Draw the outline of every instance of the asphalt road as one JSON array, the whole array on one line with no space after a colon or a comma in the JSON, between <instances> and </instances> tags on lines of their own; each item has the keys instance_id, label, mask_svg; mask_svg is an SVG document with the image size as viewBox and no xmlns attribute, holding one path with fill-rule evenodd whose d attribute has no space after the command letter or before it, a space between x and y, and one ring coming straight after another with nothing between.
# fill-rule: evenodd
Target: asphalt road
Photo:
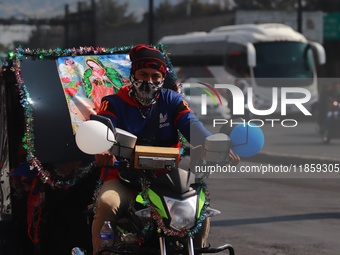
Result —
<instances>
[{"instance_id":1,"label":"asphalt road","mask_svg":"<svg viewBox=\"0 0 340 255\"><path fill-rule=\"evenodd\" d=\"M340 156L340 139L336 138L332 139L329 144L324 144L321 137L317 131L317 126L314 121L300 120L296 127L283 127L280 125L273 127L266 125L262 128L265 136L265 143L262 152L267 154L271 153L276 154L289 155L293 157L302 157L313 160L317 159L332 160L339 160Z\"/></svg>"},{"instance_id":2,"label":"asphalt road","mask_svg":"<svg viewBox=\"0 0 340 255\"><path fill-rule=\"evenodd\" d=\"M229 178L221 175L217 178L209 178L207 182L211 197L211 206L221 211L221 215L212 218L209 241L214 247L226 243L232 244L237 255L308 255L315 254L340 255L340 178L279 178ZM259 165L254 162L243 162L242 165Z\"/></svg>"},{"instance_id":3,"label":"asphalt road","mask_svg":"<svg viewBox=\"0 0 340 255\"><path fill-rule=\"evenodd\" d=\"M264 121L261 128L264 134L264 145L259 154L255 157L250 159L246 158L243 160L261 162L269 162L278 164L303 163L340 163L340 138L333 138L329 144L323 144L321 136L318 134L316 122L312 119L295 119L297 124L293 127L284 127L290 125L295 125L295 122L283 122L283 126L281 123L284 119L281 117L280 121L276 121L273 123L269 121ZM208 120L203 122L207 128L213 132L218 132L221 125L212 126L212 120ZM260 125L262 123L258 121L253 123Z\"/></svg>"},{"instance_id":4,"label":"asphalt road","mask_svg":"<svg viewBox=\"0 0 340 255\"><path fill-rule=\"evenodd\" d=\"M264 147L258 155L248 158L242 158L241 163L236 167L234 172L222 172L211 174L207 182L211 197L211 206L221 211L221 215L212 218L209 241L213 247L229 242L235 249L236 255L309 255L313 254L340 255L340 169L340 138L332 140L330 144L323 144L321 138L317 132L317 126L313 120L304 119L298 120L298 124L295 128L279 125L271 126L266 123L262 128L265 138ZM272 169L272 172L240 172L241 168L256 171L260 169ZM219 130L205 122L206 126L213 132ZM318 173L318 166L323 172ZM227 250L221 254L228 254ZM288 173L283 171L291 169Z\"/></svg>"}]
</instances>

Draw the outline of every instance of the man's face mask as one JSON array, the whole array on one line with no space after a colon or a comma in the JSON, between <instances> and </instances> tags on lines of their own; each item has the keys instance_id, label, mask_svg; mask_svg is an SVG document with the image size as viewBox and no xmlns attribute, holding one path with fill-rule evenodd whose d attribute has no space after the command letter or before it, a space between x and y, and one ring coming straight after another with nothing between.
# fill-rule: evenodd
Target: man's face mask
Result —
<instances>
[{"instance_id":1,"label":"man's face mask","mask_svg":"<svg viewBox=\"0 0 340 255\"><path fill-rule=\"evenodd\" d=\"M160 82L153 82L141 80L136 80L134 76L135 75L131 75L131 80L134 92L136 97L140 104L147 106L152 104L156 101L159 91L163 84L164 80Z\"/></svg>"}]
</instances>

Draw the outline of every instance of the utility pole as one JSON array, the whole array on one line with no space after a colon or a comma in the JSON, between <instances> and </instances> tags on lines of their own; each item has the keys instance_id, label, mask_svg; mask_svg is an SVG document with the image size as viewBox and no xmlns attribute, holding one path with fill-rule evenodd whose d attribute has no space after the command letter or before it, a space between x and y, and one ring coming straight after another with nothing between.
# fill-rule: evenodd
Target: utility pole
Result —
<instances>
[{"instance_id":1,"label":"utility pole","mask_svg":"<svg viewBox=\"0 0 340 255\"><path fill-rule=\"evenodd\" d=\"M97 42L97 38L96 27L97 23L96 16L96 10L97 12L95 0L91 0L91 8L90 12L91 12L90 16L91 24L91 44L92 46L96 46Z\"/></svg>"},{"instance_id":2,"label":"utility pole","mask_svg":"<svg viewBox=\"0 0 340 255\"><path fill-rule=\"evenodd\" d=\"M84 2L79 1L77 4L77 12L73 13L70 13L68 4L65 5L65 16L63 24L64 26L64 48L67 48L76 46L78 47L84 45L91 46L95 46L97 38L96 29L96 5L95 0L91 0L91 5L89 9L84 9Z\"/></svg>"},{"instance_id":3,"label":"utility pole","mask_svg":"<svg viewBox=\"0 0 340 255\"><path fill-rule=\"evenodd\" d=\"M303 32L302 29L302 0L298 0L297 16L297 31L301 33Z\"/></svg>"},{"instance_id":4,"label":"utility pole","mask_svg":"<svg viewBox=\"0 0 340 255\"><path fill-rule=\"evenodd\" d=\"M187 16L191 16L191 0L187 0L186 9L186 14Z\"/></svg>"},{"instance_id":5,"label":"utility pole","mask_svg":"<svg viewBox=\"0 0 340 255\"><path fill-rule=\"evenodd\" d=\"M83 7L83 2L79 2L81 1L77 2L77 13L75 18L76 20L77 27L76 32L76 40L73 40L77 43L76 44L78 47L82 45L83 43L83 24L84 20Z\"/></svg>"},{"instance_id":6,"label":"utility pole","mask_svg":"<svg viewBox=\"0 0 340 255\"><path fill-rule=\"evenodd\" d=\"M69 30L69 6L67 3L65 6L65 13L64 30L64 48L66 48L70 45Z\"/></svg>"},{"instance_id":7,"label":"utility pole","mask_svg":"<svg viewBox=\"0 0 340 255\"><path fill-rule=\"evenodd\" d=\"M153 44L154 36L153 34L154 30L154 7L153 0L149 0L149 32L148 30L149 43L150 45Z\"/></svg>"}]
</instances>

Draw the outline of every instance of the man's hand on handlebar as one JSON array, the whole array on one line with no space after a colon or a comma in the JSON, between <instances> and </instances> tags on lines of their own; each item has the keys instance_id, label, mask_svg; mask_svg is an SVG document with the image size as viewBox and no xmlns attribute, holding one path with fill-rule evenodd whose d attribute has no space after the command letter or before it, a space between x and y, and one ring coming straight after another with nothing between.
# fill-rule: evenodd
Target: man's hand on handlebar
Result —
<instances>
[{"instance_id":1,"label":"man's hand on handlebar","mask_svg":"<svg viewBox=\"0 0 340 255\"><path fill-rule=\"evenodd\" d=\"M99 166L103 166L101 167L108 166L113 166L116 159L116 157L115 156L108 153L108 152L106 153L96 154L95 157L95 163Z\"/></svg>"},{"instance_id":2,"label":"man's hand on handlebar","mask_svg":"<svg viewBox=\"0 0 340 255\"><path fill-rule=\"evenodd\" d=\"M239 164L240 160L240 157L231 150L230 149L229 156L230 165L235 166L238 164Z\"/></svg>"}]
</instances>

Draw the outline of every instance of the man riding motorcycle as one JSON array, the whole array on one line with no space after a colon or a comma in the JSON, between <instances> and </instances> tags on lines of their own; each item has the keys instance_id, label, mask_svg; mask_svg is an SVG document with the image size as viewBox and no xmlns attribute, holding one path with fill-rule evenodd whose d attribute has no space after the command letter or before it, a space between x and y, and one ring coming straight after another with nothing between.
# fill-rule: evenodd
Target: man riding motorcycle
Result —
<instances>
[{"instance_id":1,"label":"man riding motorcycle","mask_svg":"<svg viewBox=\"0 0 340 255\"><path fill-rule=\"evenodd\" d=\"M194 146L203 145L206 137L211 134L190 110L188 104L181 95L171 90L162 88L167 72L166 62L162 52L151 46L139 44L130 50L131 67L130 78L131 84L122 87L116 94L104 97L98 114L110 118L114 127L123 129L137 136L137 145L144 145L179 148L180 144L178 131ZM118 170L108 166L114 166L115 156L108 153L103 153L95 155L96 164L102 167L101 179L104 181L98 195L95 213L92 228L93 255L97 253L100 248L100 230L105 221L109 220L114 228L118 219L125 214L131 201L135 198L137 191L130 188L119 180ZM209 232L209 223L207 219L201 229L194 238L195 246L204 246ZM239 164L240 158L231 151L229 156L231 165Z\"/></svg>"}]
</instances>

